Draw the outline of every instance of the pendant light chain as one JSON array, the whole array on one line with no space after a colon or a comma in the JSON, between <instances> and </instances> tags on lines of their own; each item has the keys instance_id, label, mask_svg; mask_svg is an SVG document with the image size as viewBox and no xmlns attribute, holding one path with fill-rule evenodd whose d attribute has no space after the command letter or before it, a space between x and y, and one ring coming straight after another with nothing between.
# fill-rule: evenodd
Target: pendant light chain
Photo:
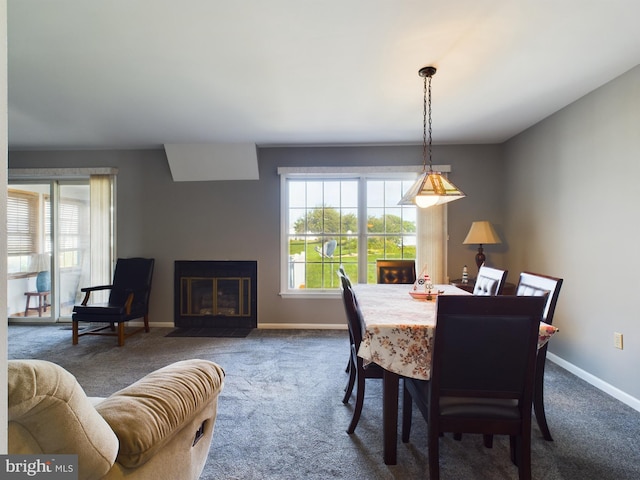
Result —
<instances>
[{"instance_id":1,"label":"pendant light chain","mask_svg":"<svg viewBox=\"0 0 640 480\"><path fill-rule=\"evenodd\" d=\"M427 159L429 160L429 172L432 172L432 138L431 91L431 83L432 75L427 75L424 77L423 98L423 152L424 164L426 167ZM428 128L428 144L427 141L427 126ZM427 109L428 111L428 118L427 115ZM428 86L427 83L427 78L428 80Z\"/></svg>"}]
</instances>

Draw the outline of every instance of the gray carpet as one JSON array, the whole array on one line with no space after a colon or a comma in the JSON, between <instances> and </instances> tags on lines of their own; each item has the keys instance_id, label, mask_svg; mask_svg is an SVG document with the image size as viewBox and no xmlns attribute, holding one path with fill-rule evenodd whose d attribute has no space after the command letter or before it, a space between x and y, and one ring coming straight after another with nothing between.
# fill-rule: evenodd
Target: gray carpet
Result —
<instances>
[{"instance_id":1,"label":"gray carpet","mask_svg":"<svg viewBox=\"0 0 640 480\"><path fill-rule=\"evenodd\" d=\"M158 368L178 360L190 358L210 359L220 364L227 374L209 457L202 476L202 480L305 479L427 479L426 431L424 422L415 408L411 444L398 444L398 466L385 466L382 460L381 382L369 379L362 417L354 435L344 432L351 418L353 400L347 407L340 402L347 377L345 370L348 348L347 331L290 331L254 330L245 338L185 338L164 336L172 329L152 328L151 333L134 335L119 349L113 337L82 337L78 346L71 346L71 332L61 326L13 326L9 327L9 358L38 358L55 362L72 371L89 396L106 396ZM605 394L549 362L546 377L546 408L554 442L545 442L535 424L532 437L532 473L534 479L618 479L640 479L640 413ZM496 437L493 449L485 449L479 436L465 435L460 443L447 436L441 439L441 479L517 479L517 468L510 463L507 438Z\"/></svg>"}]
</instances>

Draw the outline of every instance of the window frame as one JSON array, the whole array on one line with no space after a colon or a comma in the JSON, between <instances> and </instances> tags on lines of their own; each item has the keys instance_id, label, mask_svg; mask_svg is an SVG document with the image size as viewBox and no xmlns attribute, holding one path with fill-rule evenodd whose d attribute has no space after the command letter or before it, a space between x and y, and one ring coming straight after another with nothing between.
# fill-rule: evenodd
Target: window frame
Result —
<instances>
[{"instance_id":1,"label":"window frame","mask_svg":"<svg viewBox=\"0 0 640 480\"><path fill-rule=\"evenodd\" d=\"M295 289L289 287L289 233L287 229L289 222L289 201L288 180L292 179L329 181L336 180L357 179L359 183L358 198L358 252L367 251L367 240L369 236L376 236L376 234L370 235L367 230L367 205L366 190L363 186L368 180L414 180L422 170L419 166L385 166L381 167L281 167L277 169L280 176L281 207L280 262L280 296L284 298L307 298L340 297L340 289ZM358 279L367 279L367 263L365 254L365 261L358 260ZM450 166L435 166L442 172L450 172ZM416 232L416 242L419 238L419 232Z\"/></svg>"}]
</instances>

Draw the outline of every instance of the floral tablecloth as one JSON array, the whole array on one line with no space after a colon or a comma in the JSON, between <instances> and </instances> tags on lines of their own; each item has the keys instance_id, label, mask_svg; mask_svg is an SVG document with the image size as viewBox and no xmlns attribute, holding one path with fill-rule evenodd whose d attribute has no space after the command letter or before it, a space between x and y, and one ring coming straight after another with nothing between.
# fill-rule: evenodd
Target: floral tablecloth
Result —
<instances>
[{"instance_id":1,"label":"floral tablecloth","mask_svg":"<svg viewBox=\"0 0 640 480\"><path fill-rule=\"evenodd\" d=\"M355 284L354 290L366 324L366 330L358 354L366 362L373 362L392 372L404 376L427 380L430 378L431 359L436 320L436 304L435 297L431 300L412 298L409 294L413 287L405 284ZM542 347L558 329L541 321L538 348ZM469 293L450 285L435 285L434 289L444 295L468 295Z\"/></svg>"}]
</instances>

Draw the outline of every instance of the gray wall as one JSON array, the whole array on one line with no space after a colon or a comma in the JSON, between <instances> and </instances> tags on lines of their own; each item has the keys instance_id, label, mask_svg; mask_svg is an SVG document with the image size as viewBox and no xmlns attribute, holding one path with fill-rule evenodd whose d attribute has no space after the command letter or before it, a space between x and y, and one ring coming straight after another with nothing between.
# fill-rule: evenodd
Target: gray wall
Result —
<instances>
[{"instance_id":1,"label":"gray wall","mask_svg":"<svg viewBox=\"0 0 640 480\"><path fill-rule=\"evenodd\" d=\"M260 179L256 181L173 182L164 151L95 151L9 152L9 168L110 166L118 168L117 189L117 247L119 256L147 256L156 258L150 317L151 322L173 322L173 265L175 260L217 259L226 260L258 260L258 322L264 324L345 324L343 308L339 299L284 299L279 296L280 180L276 170L280 166L297 166L402 165L421 164L421 146L380 147L263 148L259 150ZM469 197L449 204L449 270L452 278L459 278L465 263L472 267L477 246L463 246L462 242L473 220L486 219L494 221L499 231L502 227L504 208L503 193L497 188L503 169L500 146L436 146L434 150L434 163L452 164L451 178ZM488 261L497 266L504 266L507 245L487 246Z\"/></svg>"},{"instance_id":2,"label":"gray wall","mask_svg":"<svg viewBox=\"0 0 640 480\"><path fill-rule=\"evenodd\" d=\"M531 270L565 278L554 321L561 331L550 343L549 350L566 361L640 400L640 376L636 370L640 364L640 311L637 300L639 263L637 242L640 237L640 189L637 182L640 177L640 66L632 70L543 121L505 144L505 154L508 159L506 235L510 243L507 259L512 271ZM624 350L614 349L614 332L624 333Z\"/></svg>"}]
</instances>

